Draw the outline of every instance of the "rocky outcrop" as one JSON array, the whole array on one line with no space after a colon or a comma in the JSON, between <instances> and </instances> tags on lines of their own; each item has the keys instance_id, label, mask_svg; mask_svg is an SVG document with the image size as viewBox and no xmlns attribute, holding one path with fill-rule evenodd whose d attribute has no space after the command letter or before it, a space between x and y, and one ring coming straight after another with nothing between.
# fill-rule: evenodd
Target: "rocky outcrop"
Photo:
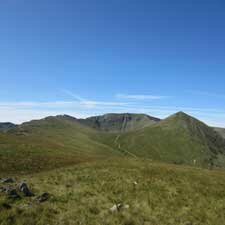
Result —
<instances>
[{"instance_id":1,"label":"rocky outcrop","mask_svg":"<svg viewBox=\"0 0 225 225\"><path fill-rule=\"evenodd\" d=\"M104 131L113 132L121 132L132 131L140 129L154 124L160 121L160 119L152 117L148 115L142 114L136 114L126 113L122 114L110 113L111 114L106 114L101 116L91 117L90 117L86 119L80 119L79 122L83 124L92 128Z\"/></svg>"},{"instance_id":2,"label":"rocky outcrop","mask_svg":"<svg viewBox=\"0 0 225 225\"><path fill-rule=\"evenodd\" d=\"M35 195L30 191L31 190L27 187L29 186L24 182L22 182L19 186L18 188L20 192L22 192L25 196L30 197Z\"/></svg>"}]
</instances>

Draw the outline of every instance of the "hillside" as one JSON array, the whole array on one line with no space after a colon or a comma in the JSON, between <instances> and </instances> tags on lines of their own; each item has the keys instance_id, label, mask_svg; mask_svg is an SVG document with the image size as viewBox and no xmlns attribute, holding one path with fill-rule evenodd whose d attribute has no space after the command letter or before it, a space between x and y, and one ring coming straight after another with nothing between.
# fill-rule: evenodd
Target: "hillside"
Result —
<instances>
[{"instance_id":1,"label":"hillside","mask_svg":"<svg viewBox=\"0 0 225 225\"><path fill-rule=\"evenodd\" d=\"M1 159L0 170L9 172L10 171L14 172L27 171L37 171L45 169L49 169L81 162L95 160L100 158L109 157L119 154L118 152L105 145L95 141L95 140L91 138L99 135L95 130L82 126L75 118L67 116L58 116L54 117L48 117L44 119L28 122L8 131L7 133L0 133L0 157Z\"/></svg>"},{"instance_id":2,"label":"hillside","mask_svg":"<svg viewBox=\"0 0 225 225\"><path fill-rule=\"evenodd\" d=\"M34 224L43 225L75 225L79 224L90 225L191 225L223 225L225 220L224 210L225 202L225 174L223 171L198 169L159 163L154 163L148 160L136 160L129 158L112 160L111 159L81 164L65 168L23 176L15 176L16 184L24 180L26 181L31 189L37 195L33 197L23 197L14 201L5 197L5 193L0 193L0 224L9 225L30 225ZM50 193L50 199L40 204L35 201L36 196L44 192ZM109 210L116 204L127 205L114 213Z\"/></svg>"},{"instance_id":3,"label":"hillside","mask_svg":"<svg viewBox=\"0 0 225 225\"><path fill-rule=\"evenodd\" d=\"M17 125L14 124L9 122L3 122L5 123L0 123L0 132L3 131L3 132L7 131L16 127Z\"/></svg>"},{"instance_id":4,"label":"hillside","mask_svg":"<svg viewBox=\"0 0 225 225\"><path fill-rule=\"evenodd\" d=\"M214 128L214 130L218 132L224 139L225 137L225 128Z\"/></svg>"},{"instance_id":5,"label":"hillside","mask_svg":"<svg viewBox=\"0 0 225 225\"><path fill-rule=\"evenodd\" d=\"M113 132L124 132L128 131L137 130L154 124L160 121L160 119L152 117L148 115L142 114L134 114L128 113L120 114L116 114L110 113L112 114L106 114L102 116L88 117L90 118L84 119L80 119L79 122L89 127L104 131Z\"/></svg>"},{"instance_id":6,"label":"hillside","mask_svg":"<svg viewBox=\"0 0 225 225\"><path fill-rule=\"evenodd\" d=\"M117 145L120 150L136 157L142 157L151 159L183 164L187 164L197 166L211 167L212 166L225 166L225 142L221 136L211 128L194 118L189 116L183 112L179 112L154 125L141 130L118 135L115 142L115 146Z\"/></svg>"},{"instance_id":7,"label":"hillside","mask_svg":"<svg viewBox=\"0 0 225 225\"><path fill-rule=\"evenodd\" d=\"M183 164L209 168L218 166L225 167L225 141L214 129L209 127L200 121L181 112L160 121L160 120L141 114L109 114L102 116L89 118L86 120L80 120L66 115L46 118L25 123L5 132L0 132L0 160L1 158L0 170L7 172L32 172L66 166L77 163L124 156L128 156L132 158L142 158L179 164ZM100 127L94 128L97 123Z\"/></svg>"}]
</instances>

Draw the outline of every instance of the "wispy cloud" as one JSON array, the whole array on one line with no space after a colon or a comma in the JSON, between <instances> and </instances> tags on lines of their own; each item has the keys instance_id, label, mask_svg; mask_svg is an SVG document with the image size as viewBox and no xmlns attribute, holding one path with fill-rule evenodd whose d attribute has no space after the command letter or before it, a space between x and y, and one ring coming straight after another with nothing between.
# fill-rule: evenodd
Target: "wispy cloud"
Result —
<instances>
[{"instance_id":1,"label":"wispy cloud","mask_svg":"<svg viewBox=\"0 0 225 225\"><path fill-rule=\"evenodd\" d=\"M94 108L98 106L123 106L128 105L128 103L122 102L103 101L96 101L85 99L81 97L78 95L77 95L70 91L66 90L62 90L64 93L71 97L82 105L87 107L88 108Z\"/></svg>"},{"instance_id":2,"label":"wispy cloud","mask_svg":"<svg viewBox=\"0 0 225 225\"><path fill-rule=\"evenodd\" d=\"M80 102L82 102L87 101L85 99L79 96L68 90L62 89L61 91L65 94Z\"/></svg>"},{"instance_id":3,"label":"wispy cloud","mask_svg":"<svg viewBox=\"0 0 225 225\"><path fill-rule=\"evenodd\" d=\"M6 107L37 107L51 107L64 106L74 104L74 101L55 101L39 102L33 102L27 101L29 102L23 101L21 102L0 102L0 109Z\"/></svg>"},{"instance_id":4,"label":"wispy cloud","mask_svg":"<svg viewBox=\"0 0 225 225\"><path fill-rule=\"evenodd\" d=\"M166 98L168 98L168 96L151 95L146 95L134 94L116 94L116 98L121 99L133 100L137 101L144 100L158 100Z\"/></svg>"},{"instance_id":5,"label":"wispy cloud","mask_svg":"<svg viewBox=\"0 0 225 225\"><path fill-rule=\"evenodd\" d=\"M164 118L178 111L183 111L204 121L210 125L214 126L218 126L225 127L225 110L221 109L199 108L179 106L162 106L150 104L148 101L139 101L146 99L146 95L141 96L131 95L136 97L130 98L133 101L129 101L126 97L127 101L122 101L122 97L117 101L97 101L83 98L69 91L62 91L71 98L67 101L32 101L10 102L0 102L0 122L9 121L16 123L20 123L34 119L39 119L50 115L67 114L74 116L78 118L84 118L90 116L108 113L110 112L115 113L123 113L127 112L134 113L145 113L160 118ZM148 99L153 99L148 95ZM155 99L160 99L158 98L152 98Z\"/></svg>"},{"instance_id":6,"label":"wispy cloud","mask_svg":"<svg viewBox=\"0 0 225 225\"><path fill-rule=\"evenodd\" d=\"M18 124L28 121L36 119L41 119L48 116L55 116L61 114L68 114L77 118L83 118L93 115L84 112L80 112L75 110L71 110L62 108L60 110L60 108L52 110L46 109L28 108L24 109L16 107L8 109L0 109L0 122L12 122Z\"/></svg>"},{"instance_id":7,"label":"wispy cloud","mask_svg":"<svg viewBox=\"0 0 225 225\"><path fill-rule=\"evenodd\" d=\"M83 101L70 101L36 102L27 102L0 102L0 122L11 121L9 122L19 123L27 121L34 119L39 119L50 115L67 114L74 116L78 118L84 118L90 116L108 113L110 112L115 113L123 113L127 112L134 113L145 113L160 118L164 118L178 111L183 111L204 121L210 125L214 126L218 126L225 127L225 110L219 109L195 108L186 107L154 106L150 106L146 104L130 103L132 104L112 104L112 102L102 102L94 101L94 106L92 107L89 105L93 103L83 103Z\"/></svg>"}]
</instances>

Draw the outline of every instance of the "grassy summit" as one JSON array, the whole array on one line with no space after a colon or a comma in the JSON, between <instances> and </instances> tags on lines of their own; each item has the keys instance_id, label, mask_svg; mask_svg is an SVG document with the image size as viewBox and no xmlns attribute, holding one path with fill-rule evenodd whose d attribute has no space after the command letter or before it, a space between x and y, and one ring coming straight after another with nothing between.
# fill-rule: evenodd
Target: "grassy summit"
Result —
<instances>
[{"instance_id":1,"label":"grassy summit","mask_svg":"<svg viewBox=\"0 0 225 225\"><path fill-rule=\"evenodd\" d=\"M225 165L223 161L225 150L225 146L223 138L211 128L200 121L182 112L179 112L153 125L140 130L118 135L117 144L120 148L137 156L152 159L182 164L186 164L205 167L216 165L224 166Z\"/></svg>"}]
</instances>

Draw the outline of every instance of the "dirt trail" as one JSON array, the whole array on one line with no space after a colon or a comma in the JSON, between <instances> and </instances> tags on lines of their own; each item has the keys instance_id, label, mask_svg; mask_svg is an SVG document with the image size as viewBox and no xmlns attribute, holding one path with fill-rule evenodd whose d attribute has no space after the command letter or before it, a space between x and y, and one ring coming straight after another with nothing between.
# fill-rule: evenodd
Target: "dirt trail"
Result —
<instances>
[{"instance_id":1,"label":"dirt trail","mask_svg":"<svg viewBox=\"0 0 225 225\"><path fill-rule=\"evenodd\" d=\"M134 154L126 150L121 148L121 144L119 142L120 135L117 135L117 136L114 141L114 143L118 148L119 150L125 153L126 153L131 156L137 159L138 157Z\"/></svg>"}]
</instances>

